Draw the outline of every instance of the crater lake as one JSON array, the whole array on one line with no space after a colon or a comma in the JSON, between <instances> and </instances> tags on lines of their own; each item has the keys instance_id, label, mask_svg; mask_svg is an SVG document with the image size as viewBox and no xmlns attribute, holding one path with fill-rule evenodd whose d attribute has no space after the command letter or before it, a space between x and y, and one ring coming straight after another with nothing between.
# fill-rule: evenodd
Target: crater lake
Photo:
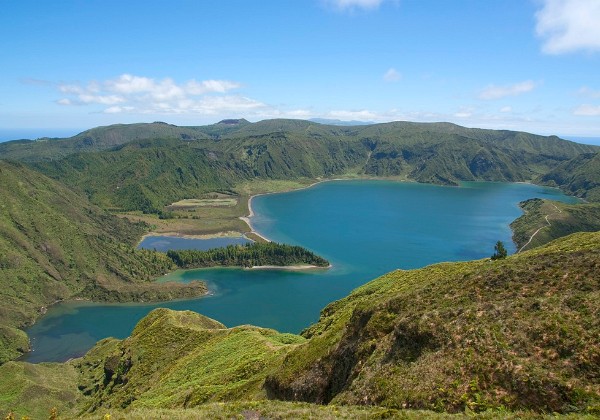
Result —
<instances>
[{"instance_id":1,"label":"crater lake","mask_svg":"<svg viewBox=\"0 0 600 420\"><path fill-rule=\"evenodd\" d=\"M210 295L196 299L147 304L104 304L88 302L66 302L55 305L27 331L34 351L22 358L30 362L61 361L82 355L99 340L110 336L120 338L128 336L137 322L154 308L163 307L179 310L192 310L215 319L230 327L243 324L251 324L287 332L297 333L317 320L320 312L328 303L346 296L353 289L387 272L397 269L412 269L438 262L478 259L490 256L498 239L503 241L510 254L515 252L509 223L522 214L518 202L535 197L574 202L579 200L564 195L558 190L528 184L463 182L460 187L450 187L389 181L356 180L348 181L323 182L303 190L258 196L252 199L253 216L250 223L257 232L273 241L304 246L327 259L334 265L328 270L305 271L253 270L226 268L178 271L163 277L158 281L174 280L186 282L200 278L208 284Z\"/></svg>"}]
</instances>

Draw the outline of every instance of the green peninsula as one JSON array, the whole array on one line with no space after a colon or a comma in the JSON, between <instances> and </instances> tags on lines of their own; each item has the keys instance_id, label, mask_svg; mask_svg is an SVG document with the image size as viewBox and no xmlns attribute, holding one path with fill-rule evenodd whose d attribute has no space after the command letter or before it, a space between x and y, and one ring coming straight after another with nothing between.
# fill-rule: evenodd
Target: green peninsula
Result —
<instances>
[{"instance_id":1,"label":"green peninsula","mask_svg":"<svg viewBox=\"0 0 600 420\"><path fill-rule=\"evenodd\" d=\"M205 251L193 250L169 250L166 255L180 268L188 269L193 268L203 268L221 266L234 266L247 268L260 267L329 267L329 262L323 258L302 247L270 242L263 243L251 243L244 245L230 245L226 247L213 249Z\"/></svg>"}]
</instances>

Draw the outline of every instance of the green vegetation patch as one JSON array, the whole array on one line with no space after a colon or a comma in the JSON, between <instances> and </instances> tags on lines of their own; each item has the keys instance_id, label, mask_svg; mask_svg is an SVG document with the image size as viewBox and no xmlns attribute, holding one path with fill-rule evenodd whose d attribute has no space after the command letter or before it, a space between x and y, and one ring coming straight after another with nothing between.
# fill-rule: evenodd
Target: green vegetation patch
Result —
<instances>
[{"instance_id":1,"label":"green vegetation patch","mask_svg":"<svg viewBox=\"0 0 600 420\"><path fill-rule=\"evenodd\" d=\"M55 363L33 364L17 362L9 362L0 366L0 415L3 419L11 411L17 419L24 415L33 418L47 418L52 408L56 408L63 413L69 412L70 414L82 396L76 386L78 373L73 366L67 363L63 364Z\"/></svg>"},{"instance_id":2,"label":"green vegetation patch","mask_svg":"<svg viewBox=\"0 0 600 420\"><path fill-rule=\"evenodd\" d=\"M230 245L226 247L216 248L207 251L191 250L168 250L167 255L178 267L188 269L221 266L256 267L261 266L290 266L305 265L321 267L329 267L329 262L323 258L302 247L270 242L259 243L255 242L242 245Z\"/></svg>"},{"instance_id":3,"label":"green vegetation patch","mask_svg":"<svg viewBox=\"0 0 600 420\"><path fill-rule=\"evenodd\" d=\"M193 312L177 312L165 309L158 309L153 311L138 324L130 337L120 342L101 343L98 348L92 349L78 364L81 374L79 387L92 398L85 410L93 411L102 407L131 408L152 407L157 408L194 407L210 401L221 401L262 399L266 397L262 386L266 375L277 369L285 353L305 339L297 336L283 335L273 330L249 326L245 326L228 329L221 324Z\"/></svg>"}]
</instances>

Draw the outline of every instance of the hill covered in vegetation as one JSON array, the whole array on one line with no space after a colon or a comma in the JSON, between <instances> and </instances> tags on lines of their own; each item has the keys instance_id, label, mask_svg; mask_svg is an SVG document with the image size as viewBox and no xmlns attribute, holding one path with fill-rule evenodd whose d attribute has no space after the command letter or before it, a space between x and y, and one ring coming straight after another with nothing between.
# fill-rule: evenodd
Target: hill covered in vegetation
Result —
<instances>
[{"instance_id":1,"label":"hill covered in vegetation","mask_svg":"<svg viewBox=\"0 0 600 420\"><path fill-rule=\"evenodd\" d=\"M250 326L227 329L217 322L193 313L157 309L141 321L126 340L107 339L98 343L85 357L62 364L50 364L48 369L66 370L60 381L42 384L36 389L37 400L57 404L56 393L62 389L70 397L59 409L73 414L89 412L119 416L124 409L150 416L182 408L207 410L205 403L252 401L254 409L289 410L301 407L311 412L310 406L279 405L261 401L275 399L327 404L344 412L362 412L356 406L372 407L371 414L392 415L415 409L451 412L498 410L533 410L537 412L596 414L600 411L600 316L597 303L600 298L600 233L578 233L539 248L496 261L485 260L438 264L415 270L397 270L368 283L323 310L319 321L298 336ZM20 362L10 362L0 367L0 384L35 381L36 373ZM11 394L11 400L23 415L31 413L28 387ZM435 416L418 410L414 416Z\"/></svg>"},{"instance_id":2,"label":"hill covered in vegetation","mask_svg":"<svg viewBox=\"0 0 600 420\"><path fill-rule=\"evenodd\" d=\"M172 262L165 255L149 251L134 250L135 244L146 228L111 215L59 183L29 169L23 165L0 161L0 184L2 188L2 199L0 203L0 334L0 362L16 357L28 348L28 342L24 333L17 329L33 322L47 306L59 300L70 298L92 299L104 301L145 300L163 300L186 296L195 296L205 293L205 287L197 283L189 287L172 284L166 286L148 283L152 279L174 268Z\"/></svg>"},{"instance_id":3,"label":"hill covered in vegetation","mask_svg":"<svg viewBox=\"0 0 600 420\"><path fill-rule=\"evenodd\" d=\"M538 199L530 199L519 204L524 211L523 215L510 224L513 231L513 238L518 250L530 249L547 243L555 239L577 232L594 232L600 230L600 203L567 204L561 202Z\"/></svg>"},{"instance_id":4,"label":"hill covered in vegetation","mask_svg":"<svg viewBox=\"0 0 600 420\"><path fill-rule=\"evenodd\" d=\"M71 186L86 192L93 202L107 208L160 213L164 206L184 198L191 198L210 191L229 190L254 180L307 180L341 176L386 177L432 183L454 185L460 181L529 181L546 174L557 166L584 153L594 153L598 148L562 140L555 136L547 137L514 131L471 129L447 123L419 123L399 122L350 127L325 125L299 120L269 120L253 123L242 120L228 120L217 124L200 127L178 127L156 123L99 127L69 139L31 142L10 142L0 145L0 158L26 160L40 171ZM89 146L81 138L91 138ZM58 151L56 145L66 145Z\"/></svg>"},{"instance_id":5,"label":"hill covered in vegetation","mask_svg":"<svg viewBox=\"0 0 600 420\"><path fill-rule=\"evenodd\" d=\"M166 138L187 140L194 139L205 139L209 137L192 127L179 127L161 122L154 123L122 124L94 128L80 133L70 138L42 138L35 140L22 140L0 143L0 156L6 159L29 161L55 160L71 154L83 151L90 152L109 149L135 140L157 138Z\"/></svg>"},{"instance_id":6,"label":"hill covered in vegetation","mask_svg":"<svg viewBox=\"0 0 600 420\"><path fill-rule=\"evenodd\" d=\"M587 153L578 156L568 161L561 164L546 174L538 178L536 181L542 184L559 187L568 194L577 196L591 202L600 202L600 153Z\"/></svg>"}]
</instances>

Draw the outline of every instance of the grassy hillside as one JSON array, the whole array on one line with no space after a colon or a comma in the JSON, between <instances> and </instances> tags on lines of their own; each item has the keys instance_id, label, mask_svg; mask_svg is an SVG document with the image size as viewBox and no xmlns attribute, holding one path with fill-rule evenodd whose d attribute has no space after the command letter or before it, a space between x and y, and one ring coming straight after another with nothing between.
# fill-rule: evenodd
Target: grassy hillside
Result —
<instances>
[{"instance_id":1,"label":"grassy hillside","mask_svg":"<svg viewBox=\"0 0 600 420\"><path fill-rule=\"evenodd\" d=\"M548 173L538 178L537 182L552 186L556 186L560 188L568 194L577 196L591 202L600 202L600 153L587 153L576 157L560 165Z\"/></svg>"},{"instance_id":2,"label":"grassy hillside","mask_svg":"<svg viewBox=\"0 0 600 420\"><path fill-rule=\"evenodd\" d=\"M212 401L250 400L266 398L262 385L267 374L278 368L284 354L304 339L290 334L280 334L275 331L251 326L244 326L227 329L222 324L192 312L176 312L164 309L159 309L152 312L138 324L128 339L121 341L113 340L101 342L76 364L81 373L79 387L91 398L86 410L93 410L99 407L131 408L155 408L192 407Z\"/></svg>"},{"instance_id":3,"label":"grassy hillside","mask_svg":"<svg viewBox=\"0 0 600 420\"><path fill-rule=\"evenodd\" d=\"M175 140L143 140L128 143L110 151L78 153L57 161L36 163L35 167L49 176L86 193L94 203L106 208L124 210L139 210L147 212L159 212L164 206L185 198L197 197L206 192L229 189L239 177L235 168L236 162L232 159L224 161L198 147L198 143Z\"/></svg>"},{"instance_id":4,"label":"grassy hillside","mask_svg":"<svg viewBox=\"0 0 600 420\"><path fill-rule=\"evenodd\" d=\"M183 408L216 415L247 409L256 412L336 416L369 415L436 418L435 413L409 410L422 409L447 412L495 410L484 417L533 416L529 411L598 415L600 411L600 315L597 303L600 298L600 233L579 233L503 260L437 264L417 270L391 272L355 290L349 296L326 307L317 323L298 336L250 326L225 329L220 323L194 313L157 309L141 321L127 340L103 339L83 358L38 368L48 370L47 378L23 363L10 363L0 366L0 407L7 401L23 415L31 412L31 383L41 381L34 394L37 402L56 403L57 391L65 392L65 402L60 409L73 414L88 412L116 416L178 416ZM263 401L267 398L329 404L328 408ZM65 366L65 377L59 380L55 375L59 366ZM204 405L213 402L228 402L224 405ZM76 386L80 395L72 395ZM371 407L363 411L355 406Z\"/></svg>"},{"instance_id":5,"label":"grassy hillside","mask_svg":"<svg viewBox=\"0 0 600 420\"><path fill-rule=\"evenodd\" d=\"M539 199L530 199L519 204L524 211L523 215L510 224L513 231L513 240L519 250L530 249L547 243L555 239L577 232L594 232L600 230L600 203L577 204L571 205L559 202Z\"/></svg>"},{"instance_id":6,"label":"grassy hillside","mask_svg":"<svg viewBox=\"0 0 600 420\"><path fill-rule=\"evenodd\" d=\"M559 139L518 132L466 128L446 123L429 124L401 122L348 127L331 126L298 120L268 120L252 124L244 120L230 120L202 127L177 127L164 124L142 124L101 127L57 143L65 145L64 153L49 152L47 148L56 141L33 142L28 149L21 143L0 147L0 158L13 158L27 161L46 174L86 193L94 203L106 208L159 213L167 205L185 198L195 198L207 192L233 190L250 182L271 180L294 181L342 176L391 177L432 183L454 185L459 181L524 181L534 179L583 153L594 152L596 148ZM90 144L82 143L82 138L93 138Z\"/></svg>"},{"instance_id":7,"label":"grassy hillside","mask_svg":"<svg viewBox=\"0 0 600 420\"><path fill-rule=\"evenodd\" d=\"M200 283L188 288L172 284L164 287L148 281L172 269L172 262L162 254L134 249L134 244L146 228L140 224L136 225L115 217L93 205L85 198L54 181L19 164L0 161L0 184L3 188L0 209L0 363L17 356L29 347L24 333L16 328L32 323L48 305L65 298L89 298L114 301L133 300L161 300L201 294L206 290Z\"/></svg>"},{"instance_id":8,"label":"grassy hillside","mask_svg":"<svg viewBox=\"0 0 600 420\"><path fill-rule=\"evenodd\" d=\"M302 333L309 340L287 355L280 370L267 378L266 387L271 398L338 404L372 404L395 408L409 407L451 411L482 410L492 407L560 412L598 410L600 401L600 315L597 303L600 298L600 233L572 235L541 248L496 261L484 260L466 263L438 264L418 270L392 272L356 290L348 297L330 305L322 311L320 321Z\"/></svg>"}]
</instances>

